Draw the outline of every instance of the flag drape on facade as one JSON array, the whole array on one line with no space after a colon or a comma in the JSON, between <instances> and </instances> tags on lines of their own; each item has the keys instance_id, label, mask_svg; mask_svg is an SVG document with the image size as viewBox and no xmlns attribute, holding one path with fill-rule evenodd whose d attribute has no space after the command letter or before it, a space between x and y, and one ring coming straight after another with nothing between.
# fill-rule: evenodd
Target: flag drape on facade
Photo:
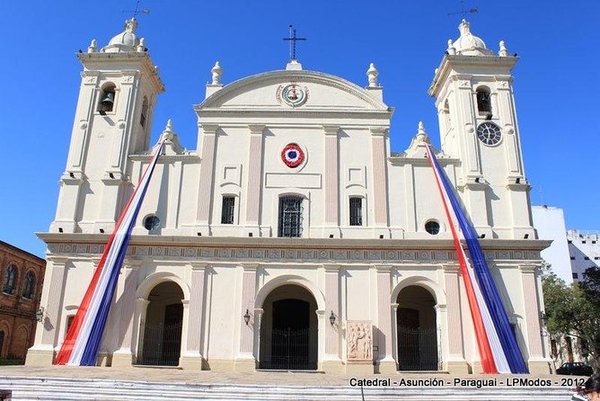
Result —
<instances>
[{"instance_id":1,"label":"flag drape on facade","mask_svg":"<svg viewBox=\"0 0 600 401\"><path fill-rule=\"evenodd\" d=\"M119 218L111 235L108 240L101 258L79 308L65 338L64 342L54 362L59 365L94 366L104 330L119 274L126 252L132 229L134 225L156 164L164 146L164 142L162 139L154 148L150 161L126 206Z\"/></svg>"},{"instance_id":2,"label":"flag drape on facade","mask_svg":"<svg viewBox=\"0 0 600 401\"><path fill-rule=\"evenodd\" d=\"M508 317L479 243L478 236L462 207L447 176L437 160L429 144L426 147L429 160L435 176L437 185L453 237L473 321L484 373L528 373L528 369L511 328ZM468 258L458 236L454 221L458 223L466 243L470 258Z\"/></svg>"}]
</instances>

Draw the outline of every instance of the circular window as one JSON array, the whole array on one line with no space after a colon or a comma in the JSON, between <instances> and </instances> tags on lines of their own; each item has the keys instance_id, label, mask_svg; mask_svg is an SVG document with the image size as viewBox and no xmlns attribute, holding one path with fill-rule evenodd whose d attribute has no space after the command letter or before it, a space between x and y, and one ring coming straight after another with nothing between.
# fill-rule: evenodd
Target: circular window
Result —
<instances>
[{"instance_id":1,"label":"circular window","mask_svg":"<svg viewBox=\"0 0 600 401\"><path fill-rule=\"evenodd\" d=\"M429 221L425 224L425 229L428 233L432 235L436 235L438 234L440 230L440 226L438 222L433 220Z\"/></svg>"},{"instance_id":2,"label":"circular window","mask_svg":"<svg viewBox=\"0 0 600 401\"><path fill-rule=\"evenodd\" d=\"M477 136L484 144L489 145L495 145L500 142L501 136L501 130L499 126L491 122L484 122L478 126L477 131Z\"/></svg>"},{"instance_id":3,"label":"circular window","mask_svg":"<svg viewBox=\"0 0 600 401\"><path fill-rule=\"evenodd\" d=\"M148 215L144 220L143 224L146 229L150 231L153 230L158 229L160 226L160 219L155 215Z\"/></svg>"}]
</instances>

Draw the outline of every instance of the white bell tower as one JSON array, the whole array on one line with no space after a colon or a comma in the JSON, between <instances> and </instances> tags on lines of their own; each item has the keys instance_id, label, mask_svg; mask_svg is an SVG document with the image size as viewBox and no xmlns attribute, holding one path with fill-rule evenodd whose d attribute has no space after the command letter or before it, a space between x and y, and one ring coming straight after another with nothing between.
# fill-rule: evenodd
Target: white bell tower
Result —
<instances>
[{"instance_id":1,"label":"white bell tower","mask_svg":"<svg viewBox=\"0 0 600 401\"><path fill-rule=\"evenodd\" d=\"M429 94L435 98L439 121L442 149L446 155L462 160L457 172L457 188L479 234L489 238L523 239L534 238L529 198L529 187L524 172L512 83L512 69L518 60L517 56L510 56L502 40L497 54L488 49L483 41L470 32L469 23L463 19L459 27L460 37L455 41L448 40L448 47L429 89Z\"/></svg>"},{"instance_id":2,"label":"white bell tower","mask_svg":"<svg viewBox=\"0 0 600 401\"><path fill-rule=\"evenodd\" d=\"M135 19L126 20L124 31L113 37L107 46L98 50L96 40L92 41L86 53L80 52L77 56L84 66L66 168L60 180L61 186L55 219L50 228L50 232L82 233L110 233L123 206L122 202L131 188L129 155L148 151L153 110L159 93L165 90L145 46L144 39L137 39L135 33L137 23Z\"/></svg>"}]
</instances>

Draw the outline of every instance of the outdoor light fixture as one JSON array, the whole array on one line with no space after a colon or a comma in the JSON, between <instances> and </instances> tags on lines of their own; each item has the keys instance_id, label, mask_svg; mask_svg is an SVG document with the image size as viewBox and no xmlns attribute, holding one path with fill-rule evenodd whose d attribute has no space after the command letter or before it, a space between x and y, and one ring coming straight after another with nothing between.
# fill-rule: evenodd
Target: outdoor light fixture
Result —
<instances>
[{"instance_id":1,"label":"outdoor light fixture","mask_svg":"<svg viewBox=\"0 0 600 401\"><path fill-rule=\"evenodd\" d=\"M40 306L38 310L36 312L36 319L38 322L42 322L44 318L45 310L46 309L42 306Z\"/></svg>"},{"instance_id":2,"label":"outdoor light fixture","mask_svg":"<svg viewBox=\"0 0 600 401\"><path fill-rule=\"evenodd\" d=\"M545 326L546 325L548 321L549 318L548 317L544 311L541 311L540 314L540 318L543 322Z\"/></svg>"},{"instance_id":3,"label":"outdoor light fixture","mask_svg":"<svg viewBox=\"0 0 600 401\"><path fill-rule=\"evenodd\" d=\"M249 310L247 309L245 314L243 316L244 320L247 326L249 324L250 318L251 317L249 313Z\"/></svg>"},{"instance_id":4,"label":"outdoor light fixture","mask_svg":"<svg viewBox=\"0 0 600 401\"><path fill-rule=\"evenodd\" d=\"M329 318L329 320L331 325L333 326L335 322L336 318L336 317L333 311L332 310Z\"/></svg>"}]
</instances>

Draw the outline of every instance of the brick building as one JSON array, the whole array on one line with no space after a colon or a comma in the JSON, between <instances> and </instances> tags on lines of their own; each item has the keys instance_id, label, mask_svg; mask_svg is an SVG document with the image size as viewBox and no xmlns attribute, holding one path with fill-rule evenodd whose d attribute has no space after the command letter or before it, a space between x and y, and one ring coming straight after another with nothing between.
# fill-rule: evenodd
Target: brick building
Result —
<instances>
[{"instance_id":1,"label":"brick building","mask_svg":"<svg viewBox=\"0 0 600 401\"><path fill-rule=\"evenodd\" d=\"M38 311L46 263L45 260L0 240L0 359L24 359L28 349L33 343L36 325L36 311Z\"/></svg>"}]
</instances>

